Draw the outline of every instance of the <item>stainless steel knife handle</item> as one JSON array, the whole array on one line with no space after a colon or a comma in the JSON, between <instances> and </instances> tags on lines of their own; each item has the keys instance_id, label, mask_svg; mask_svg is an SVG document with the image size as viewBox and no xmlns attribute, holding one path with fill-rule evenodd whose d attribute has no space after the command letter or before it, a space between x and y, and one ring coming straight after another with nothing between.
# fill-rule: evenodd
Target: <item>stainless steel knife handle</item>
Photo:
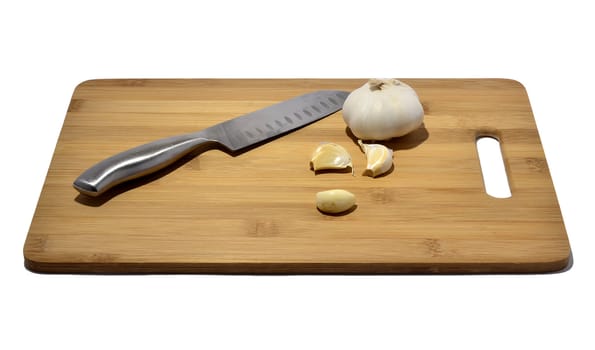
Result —
<instances>
[{"instance_id":1,"label":"stainless steel knife handle","mask_svg":"<svg viewBox=\"0 0 595 350\"><path fill-rule=\"evenodd\" d=\"M203 145L217 141L206 138L200 133L195 133L175 136L162 139L133 148L101 161L84 172L74 181L73 186L81 193L91 196L98 196L118 184L155 172L164 168Z\"/></svg>"}]
</instances>

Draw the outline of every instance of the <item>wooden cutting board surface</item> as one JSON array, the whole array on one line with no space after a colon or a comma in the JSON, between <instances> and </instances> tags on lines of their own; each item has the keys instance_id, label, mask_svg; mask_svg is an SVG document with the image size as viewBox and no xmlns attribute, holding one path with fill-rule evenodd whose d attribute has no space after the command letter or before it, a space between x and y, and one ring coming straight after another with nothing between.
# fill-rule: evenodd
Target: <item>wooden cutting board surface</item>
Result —
<instances>
[{"instance_id":1,"label":"wooden cutting board surface","mask_svg":"<svg viewBox=\"0 0 595 350\"><path fill-rule=\"evenodd\" d=\"M92 199L79 195L71 184L82 171L104 158L137 145L168 136L195 131L298 95L321 89L353 90L365 83L365 79L285 80L197 80L93 80L84 82L75 89L24 247L25 266L32 271L68 273L365 273L476 273L545 272L563 269L568 263L570 249L558 203L525 89L516 81L500 79L403 79L417 91L426 113L424 127L405 137L387 142L395 151L395 171L379 179L362 176L366 160L345 126L340 112L290 134L236 156L213 149L178 163L159 174L121 187L102 198ZM475 141L481 134L499 138L512 192L511 198L499 199L486 195ZM313 173L309 168L310 155L320 142L337 142L352 154L356 176L347 173ZM357 208L345 216L327 216L315 209L316 192L340 187L357 195Z\"/></svg>"}]
</instances>

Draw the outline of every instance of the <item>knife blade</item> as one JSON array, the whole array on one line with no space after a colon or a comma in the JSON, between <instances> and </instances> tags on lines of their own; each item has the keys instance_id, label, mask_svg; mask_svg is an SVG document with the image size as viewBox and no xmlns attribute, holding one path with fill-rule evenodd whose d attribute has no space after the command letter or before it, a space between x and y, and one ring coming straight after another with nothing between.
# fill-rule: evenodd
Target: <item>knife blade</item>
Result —
<instances>
[{"instance_id":1,"label":"knife blade","mask_svg":"<svg viewBox=\"0 0 595 350\"><path fill-rule=\"evenodd\" d=\"M123 152L99 162L82 173L73 183L74 188L82 194L95 197L104 193L118 184L153 173L164 168L201 147L220 146L232 153L238 152L273 139L319 120L341 109L349 92L333 90L322 90L299 96L247 114L228 120L197 132L174 136L148 143Z\"/></svg>"}]
</instances>

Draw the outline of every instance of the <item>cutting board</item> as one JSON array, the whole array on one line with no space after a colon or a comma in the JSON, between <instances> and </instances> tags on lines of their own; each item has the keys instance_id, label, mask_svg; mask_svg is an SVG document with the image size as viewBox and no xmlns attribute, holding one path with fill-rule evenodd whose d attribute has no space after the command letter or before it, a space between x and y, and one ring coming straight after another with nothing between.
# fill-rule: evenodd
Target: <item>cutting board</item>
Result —
<instances>
[{"instance_id":1,"label":"cutting board","mask_svg":"<svg viewBox=\"0 0 595 350\"><path fill-rule=\"evenodd\" d=\"M242 80L212 79L155 80L86 80L75 88L24 247L25 266L32 271L68 273L378 274L425 273L542 273L566 268L571 249L526 91L519 82L503 79L403 79L417 91L425 111L424 125L412 134L385 143L395 150L393 172L377 179L362 175L366 160L338 112L318 122L243 153L234 155L213 149L186 158L159 173L119 187L100 198L82 197L71 184L82 171L110 155L159 138L195 131L299 95L321 89L353 90L364 83L366 79ZM484 134L499 139L512 194L510 198L496 198L486 195L475 140ZM348 172L313 173L308 167L312 152L322 141L340 144L352 154L355 176ZM357 207L346 215L328 216L315 209L315 193L338 187L356 194Z\"/></svg>"}]
</instances>

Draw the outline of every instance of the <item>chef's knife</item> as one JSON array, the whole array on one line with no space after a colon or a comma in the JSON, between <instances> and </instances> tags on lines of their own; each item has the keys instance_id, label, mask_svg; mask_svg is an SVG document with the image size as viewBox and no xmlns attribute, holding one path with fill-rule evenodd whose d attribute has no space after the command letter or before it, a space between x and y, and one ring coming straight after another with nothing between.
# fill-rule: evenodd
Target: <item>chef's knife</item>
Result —
<instances>
[{"instance_id":1,"label":"chef's knife","mask_svg":"<svg viewBox=\"0 0 595 350\"><path fill-rule=\"evenodd\" d=\"M237 152L257 144L267 141L316 121L336 112L341 109L348 93L343 91L323 90L299 96L283 102L234 118L200 131L192 133L170 137L145 144L123 152L99 162L84 172L74 181L73 186L83 194L91 196L98 196L116 185L157 171L170 165L184 156L206 145L219 145L231 152Z\"/></svg>"}]
</instances>

